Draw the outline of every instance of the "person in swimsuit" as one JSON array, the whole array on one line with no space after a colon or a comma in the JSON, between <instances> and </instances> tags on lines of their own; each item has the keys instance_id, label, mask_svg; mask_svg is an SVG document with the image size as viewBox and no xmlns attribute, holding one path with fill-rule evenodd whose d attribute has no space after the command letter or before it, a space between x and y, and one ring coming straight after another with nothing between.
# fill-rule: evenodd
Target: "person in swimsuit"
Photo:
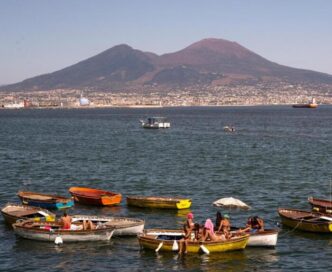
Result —
<instances>
[{"instance_id":1,"label":"person in swimsuit","mask_svg":"<svg viewBox=\"0 0 332 272\"><path fill-rule=\"evenodd\" d=\"M228 239L232 236L231 235L230 231L231 227L230 219L229 215L226 214L222 216L222 220L221 220L217 230L218 233L220 233L225 236L226 239Z\"/></svg>"},{"instance_id":2,"label":"person in swimsuit","mask_svg":"<svg viewBox=\"0 0 332 272\"><path fill-rule=\"evenodd\" d=\"M251 232L264 231L264 223L263 219L262 219L257 216L253 216L255 217L249 217L247 221L246 226L244 229L240 230L240 232Z\"/></svg>"},{"instance_id":3,"label":"person in swimsuit","mask_svg":"<svg viewBox=\"0 0 332 272\"><path fill-rule=\"evenodd\" d=\"M61 221L62 227L63 229L70 230L71 228L72 223L72 219L71 216L69 216L65 211L62 217L61 216Z\"/></svg>"},{"instance_id":4,"label":"person in swimsuit","mask_svg":"<svg viewBox=\"0 0 332 272\"><path fill-rule=\"evenodd\" d=\"M191 234L194 229L195 225L193 221L194 216L193 215L192 213L188 213L187 215L187 219L184 225L183 224L184 237L179 242L179 251L180 255L183 251L186 255L187 252L187 249L188 241L191 237Z\"/></svg>"},{"instance_id":5,"label":"person in swimsuit","mask_svg":"<svg viewBox=\"0 0 332 272\"><path fill-rule=\"evenodd\" d=\"M212 222L211 219L207 219L204 225L202 237L202 241L218 241L223 240L226 238L222 235L216 235L216 233L214 231L214 227Z\"/></svg>"}]
</instances>

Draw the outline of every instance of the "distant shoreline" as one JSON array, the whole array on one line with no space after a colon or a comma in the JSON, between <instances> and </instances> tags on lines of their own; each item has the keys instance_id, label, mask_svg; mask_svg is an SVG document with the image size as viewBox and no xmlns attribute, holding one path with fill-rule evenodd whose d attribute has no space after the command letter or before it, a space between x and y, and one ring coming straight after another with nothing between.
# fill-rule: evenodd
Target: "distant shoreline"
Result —
<instances>
[{"instance_id":1,"label":"distant shoreline","mask_svg":"<svg viewBox=\"0 0 332 272\"><path fill-rule=\"evenodd\" d=\"M295 104L238 104L232 105L226 104L228 105L174 105L170 106L170 105L165 106L143 105L123 105L101 106L92 106L94 105L86 106L64 107L28 107L12 108L0 107L0 110L22 110L45 109L97 109L120 108L137 109L148 109L175 108L183 108L198 107L196 108L203 107L217 107L215 108L224 107L251 107L274 106L287 106L291 107ZM328 106L332 104L319 104L318 107L319 109L319 106Z\"/></svg>"}]
</instances>

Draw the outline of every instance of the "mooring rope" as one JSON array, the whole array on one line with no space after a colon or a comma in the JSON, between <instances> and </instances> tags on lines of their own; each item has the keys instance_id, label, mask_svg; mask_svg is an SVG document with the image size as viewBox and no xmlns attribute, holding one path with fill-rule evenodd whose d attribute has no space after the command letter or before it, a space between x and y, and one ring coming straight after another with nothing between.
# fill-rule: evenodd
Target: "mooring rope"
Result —
<instances>
[{"instance_id":1,"label":"mooring rope","mask_svg":"<svg viewBox=\"0 0 332 272\"><path fill-rule=\"evenodd\" d=\"M281 237L290 233L294 232L302 222L304 219L300 219L300 220L294 228L278 236Z\"/></svg>"}]
</instances>

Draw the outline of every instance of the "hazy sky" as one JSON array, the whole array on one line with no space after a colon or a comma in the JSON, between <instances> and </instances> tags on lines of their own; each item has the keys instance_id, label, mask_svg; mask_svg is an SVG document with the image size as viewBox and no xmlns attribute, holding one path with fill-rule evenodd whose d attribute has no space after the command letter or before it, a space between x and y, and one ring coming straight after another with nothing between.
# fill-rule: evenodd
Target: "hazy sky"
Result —
<instances>
[{"instance_id":1,"label":"hazy sky","mask_svg":"<svg viewBox=\"0 0 332 272\"><path fill-rule=\"evenodd\" d=\"M58 70L90 57L116 45L125 43L136 49L153 52L160 54L177 51L195 42L205 38L221 38L237 42L245 47L266 58L277 63L298 68L303 68L332 74L332 1L328 0L117 0L20 0L0 0L0 84L14 83L30 77Z\"/></svg>"}]
</instances>

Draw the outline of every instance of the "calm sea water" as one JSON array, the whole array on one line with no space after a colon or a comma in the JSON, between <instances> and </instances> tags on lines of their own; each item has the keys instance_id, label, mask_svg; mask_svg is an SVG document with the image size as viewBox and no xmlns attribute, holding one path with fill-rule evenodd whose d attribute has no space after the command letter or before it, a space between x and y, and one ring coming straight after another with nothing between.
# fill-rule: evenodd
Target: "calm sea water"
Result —
<instances>
[{"instance_id":1,"label":"calm sea water","mask_svg":"<svg viewBox=\"0 0 332 272\"><path fill-rule=\"evenodd\" d=\"M234 196L253 207L249 212L230 212L232 224L243 225L249 215L259 215L265 219L267 226L276 227L279 220L277 207L310 208L306 201L308 196L329 197L332 163L332 106L322 106L314 110L306 109L294 109L288 106L267 107L234 107L127 109L16 110L0 110L0 204L19 201L16 194L19 189L67 195L70 186L88 186L121 192L123 196L136 194L145 195L184 196L192 198L193 204L190 210L194 213L196 221L201 222L210 216L213 220L217 210L211 203L222 197ZM303 233L282 228L276 249L248 249L236 252L206 255L189 254L181 257L172 253L157 253L141 250L135 237L131 238L112 238L111 242L65 244L60 246L50 243L31 241L18 238L0 219L0 271L170 271L174 270L203 271L329 271L332 259L332 236ZM136 217L145 219L147 228L169 228L180 227L188 211L165 211L128 208L124 200L119 207L99 208L75 205L70 214L79 213ZM167 116L172 121L172 128L167 130L145 130L140 128L139 119L155 115ZM231 134L223 132L224 125L233 125L238 130Z\"/></svg>"}]
</instances>

